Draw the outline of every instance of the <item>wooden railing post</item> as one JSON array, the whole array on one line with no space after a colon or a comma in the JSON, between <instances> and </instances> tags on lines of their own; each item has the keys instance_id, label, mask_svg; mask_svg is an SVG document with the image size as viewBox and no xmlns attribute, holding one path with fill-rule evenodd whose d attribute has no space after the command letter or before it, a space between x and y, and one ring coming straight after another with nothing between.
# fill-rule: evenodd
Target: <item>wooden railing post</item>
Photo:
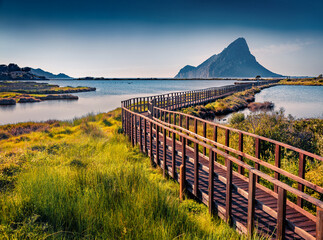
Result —
<instances>
[{"instance_id":1,"label":"wooden railing post","mask_svg":"<svg viewBox=\"0 0 323 240\"><path fill-rule=\"evenodd\" d=\"M174 131L172 134L172 174L174 179L176 179L176 153L176 135Z\"/></svg>"},{"instance_id":2,"label":"wooden railing post","mask_svg":"<svg viewBox=\"0 0 323 240\"><path fill-rule=\"evenodd\" d=\"M134 146L134 129L135 131L134 122L134 117L131 113L130 121L131 119L131 141L133 148Z\"/></svg>"},{"instance_id":3,"label":"wooden railing post","mask_svg":"<svg viewBox=\"0 0 323 240\"><path fill-rule=\"evenodd\" d=\"M186 158L185 160L186 156L186 139L184 136L182 139L182 160L183 172L184 170L183 175L183 180L184 188L185 188L186 172Z\"/></svg>"},{"instance_id":4,"label":"wooden railing post","mask_svg":"<svg viewBox=\"0 0 323 240\"><path fill-rule=\"evenodd\" d=\"M139 118L139 143L141 152L143 152L142 136L142 120L140 115Z\"/></svg>"},{"instance_id":5,"label":"wooden railing post","mask_svg":"<svg viewBox=\"0 0 323 240\"><path fill-rule=\"evenodd\" d=\"M249 172L249 179L248 198L248 205L247 228L248 234L251 238L252 237L254 228L254 224L255 208L255 201L256 183L256 176L253 172Z\"/></svg>"},{"instance_id":6,"label":"wooden railing post","mask_svg":"<svg viewBox=\"0 0 323 240\"><path fill-rule=\"evenodd\" d=\"M193 193L197 198L198 194L198 186L199 170L199 154L198 143L194 143L194 186Z\"/></svg>"},{"instance_id":7,"label":"wooden railing post","mask_svg":"<svg viewBox=\"0 0 323 240\"><path fill-rule=\"evenodd\" d=\"M259 159L260 159L260 151L261 149L260 140L259 138L255 138L255 157ZM260 165L257 163L255 163L255 169L259 170L260 169ZM256 177L256 181L258 184L259 180L259 178L257 175Z\"/></svg>"},{"instance_id":8,"label":"wooden railing post","mask_svg":"<svg viewBox=\"0 0 323 240\"><path fill-rule=\"evenodd\" d=\"M149 131L150 137L149 135L150 147L150 161L152 167L154 164L153 148L153 134L152 127L153 123L151 121L149 124Z\"/></svg>"},{"instance_id":9,"label":"wooden railing post","mask_svg":"<svg viewBox=\"0 0 323 240\"><path fill-rule=\"evenodd\" d=\"M144 152L147 153L147 148L148 150L147 145L147 121L148 120L144 119Z\"/></svg>"},{"instance_id":10,"label":"wooden railing post","mask_svg":"<svg viewBox=\"0 0 323 240\"><path fill-rule=\"evenodd\" d=\"M298 175L299 177L304 179L305 177L305 160L304 155L303 153L299 153L299 166ZM297 205L301 207L303 207L303 199L298 196L297 199ZM298 190L302 192L304 192L304 185L300 183L298 183Z\"/></svg>"},{"instance_id":11,"label":"wooden railing post","mask_svg":"<svg viewBox=\"0 0 323 240\"><path fill-rule=\"evenodd\" d=\"M180 184L180 198L181 202L183 200L183 196L185 188L185 170L183 164L180 167L180 176L179 180Z\"/></svg>"},{"instance_id":12,"label":"wooden railing post","mask_svg":"<svg viewBox=\"0 0 323 240\"><path fill-rule=\"evenodd\" d=\"M167 151L166 136L166 128L163 128L163 176L166 177L166 173L167 161Z\"/></svg>"},{"instance_id":13,"label":"wooden railing post","mask_svg":"<svg viewBox=\"0 0 323 240\"><path fill-rule=\"evenodd\" d=\"M280 168L281 162L281 156L280 158L281 153L281 149L280 145L276 144L275 149L275 166L279 168ZM275 179L279 180L280 178L280 174L277 172L276 171L274 175ZM274 192L278 193L277 192L278 190L278 186L276 185L274 185Z\"/></svg>"},{"instance_id":14,"label":"wooden railing post","mask_svg":"<svg viewBox=\"0 0 323 240\"><path fill-rule=\"evenodd\" d=\"M160 143L159 138L159 127L157 124L156 129L156 163L159 167L160 165L159 152L160 146L159 141Z\"/></svg>"},{"instance_id":15,"label":"wooden railing post","mask_svg":"<svg viewBox=\"0 0 323 240\"><path fill-rule=\"evenodd\" d=\"M286 190L280 187L278 187L278 192L277 211L277 239L281 240L285 239L285 233L286 215Z\"/></svg>"},{"instance_id":16,"label":"wooden railing post","mask_svg":"<svg viewBox=\"0 0 323 240\"><path fill-rule=\"evenodd\" d=\"M203 122L203 137L206 138L207 127L206 122ZM203 150L203 155L206 155L206 147L204 147Z\"/></svg>"},{"instance_id":17,"label":"wooden railing post","mask_svg":"<svg viewBox=\"0 0 323 240\"><path fill-rule=\"evenodd\" d=\"M208 183L209 181L208 193L208 197L209 197L208 202L209 212L211 216L214 212L214 205L213 201L214 195L214 154L210 154L212 153L210 151L209 158L209 176Z\"/></svg>"},{"instance_id":18,"label":"wooden railing post","mask_svg":"<svg viewBox=\"0 0 323 240\"><path fill-rule=\"evenodd\" d=\"M135 123L134 124L135 134L135 138L134 145L137 145L138 143L138 136L137 121L137 115L134 115L134 119Z\"/></svg>"},{"instance_id":19,"label":"wooden railing post","mask_svg":"<svg viewBox=\"0 0 323 240\"><path fill-rule=\"evenodd\" d=\"M319 240L323 240L323 209L319 207L317 207L317 212L316 219L317 217L316 224L316 239Z\"/></svg>"},{"instance_id":20,"label":"wooden railing post","mask_svg":"<svg viewBox=\"0 0 323 240\"><path fill-rule=\"evenodd\" d=\"M226 184L226 220L229 225L233 224L232 223L231 219L232 213L232 163L230 159L226 159L226 165L227 169L226 176L227 179Z\"/></svg>"},{"instance_id":21,"label":"wooden railing post","mask_svg":"<svg viewBox=\"0 0 323 240\"><path fill-rule=\"evenodd\" d=\"M240 131L239 133L239 151L242 152L243 152L243 135ZM242 166L238 166L238 172L243 175L244 175L244 168ZM239 155L238 158L240 161L243 161L243 157Z\"/></svg>"}]
</instances>

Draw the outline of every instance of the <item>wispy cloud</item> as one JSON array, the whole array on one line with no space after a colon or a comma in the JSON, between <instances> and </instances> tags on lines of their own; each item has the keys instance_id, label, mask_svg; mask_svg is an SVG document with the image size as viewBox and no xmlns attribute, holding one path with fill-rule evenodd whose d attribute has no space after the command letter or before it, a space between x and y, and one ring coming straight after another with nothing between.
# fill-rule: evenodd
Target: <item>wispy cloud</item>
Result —
<instances>
[{"instance_id":1,"label":"wispy cloud","mask_svg":"<svg viewBox=\"0 0 323 240\"><path fill-rule=\"evenodd\" d=\"M273 55L290 53L295 52L297 52L304 48L306 46L313 44L313 42L312 41L308 41L302 42L296 41L298 42L291 43L275 44L269 45L254 49L253 52L256 54L271 54Z\"/></svg>"}]
</instances>

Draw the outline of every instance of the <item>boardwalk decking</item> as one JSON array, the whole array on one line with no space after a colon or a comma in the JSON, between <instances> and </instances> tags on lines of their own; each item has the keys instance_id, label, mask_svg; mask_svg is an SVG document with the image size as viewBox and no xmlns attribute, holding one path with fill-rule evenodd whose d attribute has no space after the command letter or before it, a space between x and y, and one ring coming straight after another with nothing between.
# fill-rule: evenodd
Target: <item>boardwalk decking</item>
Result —
<instances>
[{"instance_id":1,"label":"boardwalk decking","mask_svg":"<svg viewBox=\"0 0 323 240\"><path fill-rule=\"evenodd\" d=\"M215 147L218 142L205 139L207 123L203 123L203 137L191 131L188 126L190 118L186 118L186 131L181 121L177 123L178 119L185 118L184 114L171 111L180 107L208 101L231 94L235 91L233 87L216 92L214 88L209 91L195 92L186 92L181 94L169 94L165 97L158 97L146 100L141 98L133 101L134 104L124 103L123 108L123 125L125 132L130 138L133 144L139 144L140 149L150 156L152 163L160 166L163 170L165 175L167 174L180 182L179 169L183 164L185 173L183 182L186 190L208 206L211 214L217 214L232 225L239 231L245 234L252 234L254 227L261 233L276 239L322 239L322 202L303 193L304 185L312 187L321 194L323 194L321 186L314 186L297 176L289 176L300 181L298 190L279 181L279 175L273 178L259 171L257 165L253 167L248 165L229 153L237 153L229 147L229 131L227 131L227 147L225 152ZM317 209L317 217L311 214L302 208L304 199L314 204ZM271 190L257 183L256 178L258 176L274 183L276 192ZM286 192L292 192L298 196L298 205L286 200ZM304 160L304 154L313 157L313 154L300 150L300 160ZM238 172L232 171L232 162L240 166ZM226 165L222 165L216 158L221 156L225 158ZM199 146L205 147L202 152L197 150ZM241 172L242 168L249 172L247 177L245 172ZM321 156L315 156L315 159L322 160ZM279 174L287 174L276 169ZM276 150L282 147L276 144ZM197 130L197 120L194 123ZM259 159L259 164L265 164ZM240 86L237 90L243 90ZM305 163L300 162L300 166Z\"/></svg>"}]
</instances>

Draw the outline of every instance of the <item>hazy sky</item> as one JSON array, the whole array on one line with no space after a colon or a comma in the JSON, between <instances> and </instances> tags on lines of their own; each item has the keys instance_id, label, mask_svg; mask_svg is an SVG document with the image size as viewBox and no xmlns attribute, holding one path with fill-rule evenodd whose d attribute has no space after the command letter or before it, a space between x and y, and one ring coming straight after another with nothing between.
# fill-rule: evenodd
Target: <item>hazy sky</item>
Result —
<instances>
[{"instance_id":1,"label":"hazy sky","mask_svg":"<svg viewBox=\"0 0 323 240\"><path fill-rule=\"evenodd\" d=\"M323 23L322 18L323 0L243 0L154 0L111 0L57 0L53 1L41 0L0 0L0 63L6 64L13 62L21 66L39 67L45 70L55 73L63 72L74 77L87 76L122 77L173 77L185 64L197 65L213 54L221 52L226 46L240 36L246 39L251 51L259 62L271 71L285 75L307 75L314 76L323 73Z\"/></svg>"}]
</instances>

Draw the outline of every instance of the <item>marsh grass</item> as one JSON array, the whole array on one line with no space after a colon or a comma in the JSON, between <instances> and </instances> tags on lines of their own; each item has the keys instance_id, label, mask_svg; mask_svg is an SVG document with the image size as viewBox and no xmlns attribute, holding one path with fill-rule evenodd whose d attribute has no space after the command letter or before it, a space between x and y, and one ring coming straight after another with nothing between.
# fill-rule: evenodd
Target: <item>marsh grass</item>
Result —
<instances>
[{"instance_id":1,"label":"marsh grass","mask_svg":"<svg viewBox=\"0 0 323 240\"><path fill-rule=\"evenodd\" d=\"M169 179L163 178L159 169L150 168L148 158L140 153L137 147L133 148L125 136L118 133L121 127L120 116L120 109L106 114L92 115L69 122L61 122L56 127L52 126L43 131L36 130L17 136L11 136L7 139L0 141L1 176L0 195L0 239L7 239L247 239L239 235L225 223L216 217L212 218L208 213L207 207L193 200L187 199L182 202L178 201L179 189L178 184ZM21 136L28 137L29 141L15 141ZM252 239L260 239L255 234Z\"/></svg>"}]
</instances>

